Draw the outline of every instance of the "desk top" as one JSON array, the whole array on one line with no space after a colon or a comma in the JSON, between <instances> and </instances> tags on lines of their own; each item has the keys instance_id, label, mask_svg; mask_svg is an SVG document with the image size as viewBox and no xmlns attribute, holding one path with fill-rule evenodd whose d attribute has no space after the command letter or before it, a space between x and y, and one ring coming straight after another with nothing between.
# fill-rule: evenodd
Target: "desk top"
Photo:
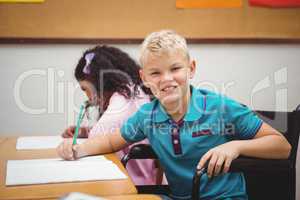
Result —
<instances>
[{"instance_id":1,"label":"desk top","mask_svg":"<svg viewBox=\"0 0 300 200\"><path fill-rule=\"evenodd\" d=\"M0 144L6 140L7 139L9 138L5 137L0 137Z\"/></svg>"},{"instance_id":2,"label":"desk top","mask_svg":"<svg viewBox=\"0 0 300 200\"><path fill-rule=\"evenodd\" d=\"M140 194L136 195L123 195L119 196L103 197L109 200L142 200L140 199L145 200L161 200L161 198L159 196L155 195L147 195Z\"/></svg>"},{"instance_id":3,"label":"desk top","mask_svg":"<svg viewBox=\"0 0 300 200\"><path fill-rule=\"evenodd\" d=\"M124 195L110 196L106 196L102 197L108 200L142 200L140 199L145 200L162 200L158 195L142 194L136 194L134 195ZM42 199L45 200L58 200L56 199L50 198L52 199Z\"/></svg>"},{"instance_id":4,"label":"desk top","mask_svg":"<svg viewBox=\"0 0 300 200\"><path fill-rule=\"evenodd\" d=\"M130 178L122 180L114 180L96 181L82 182L62 183L42 184L36 185L14 186L5 186L6 166L7 160L35 159L44 158L53 158L58 157L55 149L41 150L16 150L16 143L17 137L11 137L9 138L1 138L0 141L0 200L21 199L41 199L52 198L54 199L62 196L67 193L72 192L80 192L87 193L92 195L105 196L119 195L132 194L136 194L137 191L133 183ZM108 154L104 156L110 160L114 162L127 176L128 175L126 171L117 157L113 154Z\"/></svg>"}]
</instances>

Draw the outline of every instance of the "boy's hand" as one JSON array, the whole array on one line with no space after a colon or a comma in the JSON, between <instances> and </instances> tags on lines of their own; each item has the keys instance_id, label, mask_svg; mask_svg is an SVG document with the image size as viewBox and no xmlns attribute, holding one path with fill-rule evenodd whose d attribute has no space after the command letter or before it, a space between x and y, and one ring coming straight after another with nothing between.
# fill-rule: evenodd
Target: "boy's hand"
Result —
<instances>
[{"instance_id":1,"label":"boy's hand","mask_svg":"<svg viewBox=\"0 0 300 200\"><path fill-rule=\"evenodd\" d=\"M198 164L197 169L202 169L205 165L206 162L208 162L208 166L207 171L208 177L217 176L221 171L223 166L223 173L227 173L230 167L232 160L236 159L239 155L238 141L231 141L215 147L211 149L206 153L203 155L199 163Z\"/></svg>"},{"instance_id":2,"label":"boy's hand","mask_svg":"<svg viewBox=\"0 0 300 200\"><path fill-rule=\"evenodd\" d=\"M64 139L64 140L56 149L57 152L59 156L66 160L75 160L79 158L84 156L84 153L82 145L72 145L73 141L70 137L70 139Z\"/></svg>"},{"instance_id":3,"label":"boy's hand","mask_svg":"<svg viewBox=\"0 0 300 200\"><path fill-rule=\"evenodd\" d=\"M65 138L69 138L74 136L76 127L75 126L71 126L69 127L62 133L62 137ZM89 129L86 127L80 127L79 129L78 138L87 138L88 136Z\"/></svg>"}]
</instances>

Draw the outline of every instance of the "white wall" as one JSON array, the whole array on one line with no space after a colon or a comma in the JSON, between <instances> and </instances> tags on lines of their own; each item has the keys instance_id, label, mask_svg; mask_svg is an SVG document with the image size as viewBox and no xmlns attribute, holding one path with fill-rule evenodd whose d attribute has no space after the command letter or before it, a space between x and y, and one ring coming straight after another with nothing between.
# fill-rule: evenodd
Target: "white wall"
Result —
<instances>
[{"instance_id":1,"label":"white wall","mask_svg":"<svg viewBox=\"0 0 300 200\"><path fill-rule=\"evenodd\" d=\"M83 51L92 45L0 45L1 102L1 110L0 115L1 123L0 134L20 134L24 135L41 134L58 134L69 124L74 123L74 103L78 106L84 97L79 88L75 89L77 84L73 77L73 71L76 64ZM197 74L193 81L196 86L204 87L222 92L255 109L276 110L293 110L300 102L300 93L298 87L300 83L300 45L190 45L191 55L197 62ZM117 45L134 57L138 58L138 45Z\"/></svg>"},{"instance_id":2,"label":"white wall","mask_svg":"<svg viewBox=\"0 0 300 200\"><path fill-rule=\"evenodd\" d=\"M78 106L84 98L73 77L73 69L84 50L93 45L0 45L0 73L1 77L0 120L1 124L0 135L51 135L60 134L67 125L75 123L74 105ZM212 89L222 92L255 109L276 110L293 110L300 102L300 77L300 45L226 45L208 44L206 45L190 45L191 56L196 59L198 67L196 77L193 81L195 85ZM138 45L115 45L126 51L136 59L138 56ZM299 191L296 198L300 199ZM300 168L298 163L298 172Z\"/></svg>"}]
</instances>

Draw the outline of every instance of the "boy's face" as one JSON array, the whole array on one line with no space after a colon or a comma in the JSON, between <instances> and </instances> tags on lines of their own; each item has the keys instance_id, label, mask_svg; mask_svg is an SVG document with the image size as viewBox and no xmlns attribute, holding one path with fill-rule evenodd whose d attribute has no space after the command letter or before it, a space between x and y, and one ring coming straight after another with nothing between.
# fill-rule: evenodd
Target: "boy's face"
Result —
<instances>
[{"instance_id":1,"label":"boy's face","mask_svg":"<svg viewBox=\"0 0 300 200\"><path fill-rule=\"evenodd\" d=\"M174 104L175 103L180 106L185 97L189 94L189 79L193 78L195 71L195 61L190 62L185 54L179 51L173 51L175 52L170 52L159 55L155 55L149 54L147 58L145 59L143 68L140 72L140 75L146 87L149 87L156 98L164 105Z\"/></svg>"}]
</instances>

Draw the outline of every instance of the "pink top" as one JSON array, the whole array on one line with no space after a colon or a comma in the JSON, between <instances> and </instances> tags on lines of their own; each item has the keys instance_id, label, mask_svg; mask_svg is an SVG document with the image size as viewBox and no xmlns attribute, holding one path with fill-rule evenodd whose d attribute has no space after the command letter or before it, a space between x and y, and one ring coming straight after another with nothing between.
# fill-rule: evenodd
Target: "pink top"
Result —
<instances>
[{"instance_id":1,"label":"pink top","mask_svg":"<svg viewBox=\"0 0 300 200\"><path fill-rule=\"evenodd\" d=\"M92 128L89 133L89 138L102 133L113 133L117 128L121 128L122 124L132 115L138 110L140 106L144 104L149 102L149 98L140 88L138 96L128 99L122 95L116 92L111 97L107 109L98 121ZM155 164L153 160L132 160L128 162L126 167L129 174L133 181L137 185L151 185L155 184L156 178L156 174L157 170ZM132 145L129 146L125 148L116 153L120 159L127 153ZM138 143L148 143L148 140L145 140Z\"/></svg>"}]
</instances>

